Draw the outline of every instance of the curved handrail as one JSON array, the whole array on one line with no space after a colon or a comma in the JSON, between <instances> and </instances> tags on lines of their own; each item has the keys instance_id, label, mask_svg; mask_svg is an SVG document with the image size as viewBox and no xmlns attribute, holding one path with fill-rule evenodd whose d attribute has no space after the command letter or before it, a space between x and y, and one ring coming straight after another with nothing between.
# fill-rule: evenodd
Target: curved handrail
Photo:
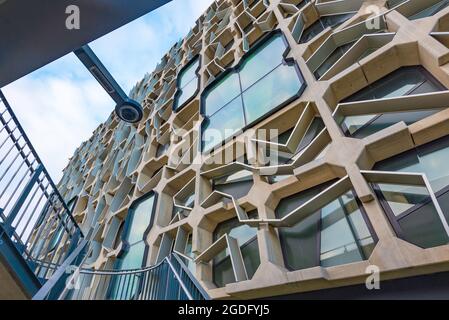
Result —
<instances>
[{"instance_id":1,"label":"curved handrail","mask_svg":"<svg viewBox=\"0 0 449 320\"><path fill-rule=\"evenodd\" d=\"M199 299L210 300L210 297L176 254L174 252L169 256L165 257L162 261L155 265L139 269L119 270L97 270L78 268L70 282L82 281L82 275L86 276L90 279L97 278L97 288L88 287L78 288L79 291L87 290L91 291L88 295L91 300L93 294L94 299L100 296L107 296L112 293L117 296L112 299L174 299L183 299L192 300ZM59 299L64 299L68 297L70 288L62 293ZM76 297L84 298L83 294L75 293ZM106 287L98 288L99 284Z\"/></svg>"}]
</instances>

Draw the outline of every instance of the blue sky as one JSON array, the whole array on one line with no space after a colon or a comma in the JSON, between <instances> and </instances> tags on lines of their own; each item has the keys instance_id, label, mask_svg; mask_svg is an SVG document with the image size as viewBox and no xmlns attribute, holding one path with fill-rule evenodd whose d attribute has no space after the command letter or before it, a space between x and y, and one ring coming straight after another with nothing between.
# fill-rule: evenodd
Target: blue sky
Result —
<instances>
[{"instance_id":1,"label":"blue sky","mask_svg":"<svg viewBox=\"0 0 449 320\"><path fill-rule=\"evenodd\" d=\"M62 175L62 170L78 146L90 137L93 130L109 116L115 106L112 100L72 53L18 80L2 89L13 109L55 182L58 182ZM174 43L185 36L198 18L214 0L173 0L172 2L91 43L91 47L127 93L147 72L151 72L164 54L169 50Z\"/></svg>"}]
</instances>

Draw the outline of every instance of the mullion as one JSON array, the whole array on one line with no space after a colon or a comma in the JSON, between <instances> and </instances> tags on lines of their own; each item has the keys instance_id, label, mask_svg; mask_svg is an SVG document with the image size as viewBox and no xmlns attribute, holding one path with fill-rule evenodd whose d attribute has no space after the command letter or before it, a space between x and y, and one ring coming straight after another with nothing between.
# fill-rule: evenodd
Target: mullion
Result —
<instances>
[{"instance_id":1,"label":"mullion","mask_svg":"<svg viewBox=\"0 0 449 320\"><path fill-rule=\"evenodd\" d=\"M275 67L260 78L244 90L241 84L240 72L236 73L239 79L240 93L235 96L232 98L225 104L215 112L207 117L210 118L234 101L239 97L241 97L243 106L244 108L243 98L243 94L246 92L265 78L282 65L283 65L284 61L280 63ZM246 112L245 107L244 109L245 113L244 111L245 117L246 117L245 111ZM245 123L247 125L246 120Z\"/></svg>"},{"instance_id":2,"label":"mullion","mask_svg":"<svg viewBox=\"0 0 449 320\"><path fill-rule=\"evenodd\" d=\"M194 77L186 83L183 87L179 87L180 90L184 89L186 87L193 81L198 79L198 77L194 76L196 77Z\"/></svg>"}]
</instances>

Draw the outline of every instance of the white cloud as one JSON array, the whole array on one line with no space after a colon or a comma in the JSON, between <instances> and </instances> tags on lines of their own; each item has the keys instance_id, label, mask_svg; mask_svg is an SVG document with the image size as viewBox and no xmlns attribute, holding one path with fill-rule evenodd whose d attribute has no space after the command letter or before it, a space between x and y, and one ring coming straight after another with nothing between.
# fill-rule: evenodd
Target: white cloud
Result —
<instances>
[{"instance_id":1,"label":"white cloud","mask_svg":"<svg viewBox=\"0 0 449 320\"><path fill-rule=\"evenodd\" d=\"M64 75L58 77L51 75L37 78L26 77L5 88L4 92L6 96L29 138L56 183L61 178L61 170L66 166L68 159L83 140L88 139L98 124L105 120L113 108L113 103L109 96L100 88L98 83L92 79L82 80L70 78Z\"/></svg>"},{"instance_id":2,"label":"white cloud","mask_svg":"<svg viewBox=\"0 0 449 320\"><path fill-rule=\"evenodd\" d=\"M82 142L90 137L93 130L101 123L105 121L114 108L114 103L84 68L75 56L71 54L7 86L3 90L18 118L54 180L58 182L61 176L61 170L66 166L68 159ZM148 72L152 71L161 58L176 41L186 35L197 19L214 0L173 0L171 3L107 35L90 45L120 84L128 91Z\"/></svg>"},{"instance_id":3,"label":"white cloud","mask_svg":"<svg viewBox=\"0 0 449 320\"><path fill-rule=\"evenodd\" d=\"M194 25L198 17L209 7L213 0L174 0L164 6L129 24L120 28L109 34L93 42L91 45L96 53L127 92L142 78L146 72L151 72L162 57L173 45L177 41L185 36Z\"/></svg>"}]
</instances>

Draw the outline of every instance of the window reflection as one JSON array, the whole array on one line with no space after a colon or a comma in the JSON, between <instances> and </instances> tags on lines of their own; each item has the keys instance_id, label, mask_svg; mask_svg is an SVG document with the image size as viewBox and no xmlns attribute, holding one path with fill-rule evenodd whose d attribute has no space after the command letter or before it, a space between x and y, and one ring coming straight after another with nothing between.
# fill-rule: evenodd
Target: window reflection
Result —
<instances>
[{"instance_id":1,"label":"window reflection","mask_svg":"<svg viewBox=\"0 0 449 320\"><path fill-rule=\"evenodd\" d=\"M299 270L319 266L327 267L365 260L370 256L375 245L376 239L368 226L366 218L353 191L349 191L331 202L318 211L313 213L291 228L280 228L279 232L285 261L288 268L292 270ZM300 206L331 185L334 182L329 182L281 200L276 210L276 217L281 218Z\"/></svg>"},{"instance_id":2,"label":"window reflection","mask_svg":"<svg viewBox=\"0 0 449 320\"><path fill-rule=\"evenodd\" d=\"M323 16L306 29L301 36L300 43L304 43L310 41L316 36L327 28L335 28L351 18L357 12L353 12L349 13L341 14L327 16Z\"/></svg>"},{"instance_id":3,"label":"window reflection","mask_svg":"<svg viewBox=\"0 0 449 320\"><path fill-rule=\"evenodd\" d=\"M449 6L449 0L443 0L431 5L423 10L409 17L410 20L415 20L427 17L434 15L445 8Z\"/></svg>"},{"instance_id":4,"label":"window reflection","mask_svg":"<svg viewBox=\"0 0 449 320\"><path fill-rule=\"evenodd\" d=\"M181 109L187 101L194 97L199 88L198 87L198 77L196 73L200 65L200 60L198 56L188 64L180 73L178 77L178 90L175 96L174 106L174 110L177 111Z\"/></svg>"},{"instance_id":5,"label":"window reflection","mask_svg":"<svg viewBox=\"0 0 449 320\"><path fill-rule=\"evenodd\" d=\"M397 70L347 98L343 102L349 102L373 100L434 92L446 90L444 86L427 71L422 66L415 66L411 67L404 67ZM356 138L363 138L399 122L403 121L408 125L418 121L438 112L442 109L434 109L430 110L424 110L401 112L396 112L381 114L359 115L346 117L343 122L342 127L346 135Z\"/></svg>"},{"instance_id":6,"label":"window reflection","mask_svg":"<svg viewBox=\"0 0 449 320\"><path fill-rule=\"evenodd\" d=\"M127 270L140 269L145 264L146 254L146 245L145 238L146 232L151 225L154 212L155 194L151 193L143 197L133 204L130 209L125 223L122 237L122 241L125 245L125 249L121 254L117 260L116 267L117 270ZM126 291L125 296L123 296L124 292L120 279L116 279L111 286L111 290L109 293L109 297L113 299L129 299L135 294L138 287L137 280L130 284L130 289Z\"/></svg>"},{"instance_id":7,"label":"window reflection","mask_svg":"<svg viewBox=\"0 0 449 320\"><path fill-rule=\"evenodd\" d=\"M236 239L240 248L248 278L252 278L260 264L260 260L257 239L257 228L253 228L239 222L237 218L220 223L214 232L214 242L226 234ZM236 281L233 270L228 248L218 254L213 261L213 280L217 287L222 287L229 283L235 282ZM254 217L257 213L249 214L249 216Z\"/></svg>"},{"instance_id":8,"label":"window reflection","mask_svg":"<svg viewBox=\"0 0 449 320\"><path fill-rule=\"evenodd\" d=\"M398 236L409 242L424 248L434 247L448 243L449 239L427 189L428 188L405 185L387 184L383 183L374 185L377 194ZM449 136L441 139L376 164L375 170L384 171L421 173L425 174L431 185L433 191L447 221L449 217L449 206L447 205L449 197L449 166L447 166L447 160L449 156Z\"/></svg>"},{"instance_id":9,"label":"window reflection","mask_svg":"<svg viewBox=\"0 0 449 320\"><path fill-rule=\"evenodd\" d=\"M215 190L231 195L236 199L238 199L248 194L253 185L253 175L251 171L243 170L228 176L213 179L213 190Z\"/></svg>"},{"instance_id":10,"label":"window reflection","mask_svg":"<svg viewBox=\"0 0 449 320\"><path fill-rule=\"evenodd\" d=\"M225 75L208 89L203 98L203 113L206 117L202 127L202 150L207 151L216 146L221 142L234 135L240 130L259 120L264 116L300 93L305 84L295 65L287 64L284 60L284 54L288 47L282 33L277 32L265 40L244 58L242 64L236 69Z\"/></svg>"}]
</instances>

